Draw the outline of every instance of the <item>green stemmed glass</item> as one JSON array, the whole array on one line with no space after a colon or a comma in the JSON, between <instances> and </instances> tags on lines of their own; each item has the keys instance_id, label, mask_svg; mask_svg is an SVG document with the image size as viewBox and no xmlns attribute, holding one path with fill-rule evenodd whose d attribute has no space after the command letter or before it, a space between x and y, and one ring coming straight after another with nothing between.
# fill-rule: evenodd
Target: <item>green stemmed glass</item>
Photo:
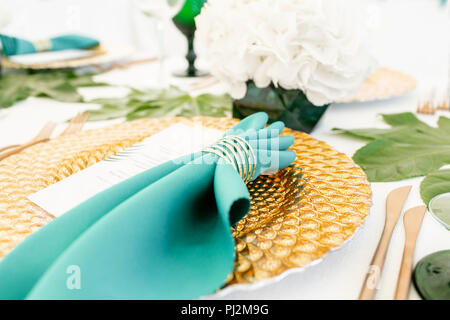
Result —
<instances>
[{"instance_id":1,"label":"green stemmed glass","mask_svg":"<svg viewBox=\"0 0 450 320\"><path fill-rule=\"evenodd\" d=\"M194 37L196 28L195 21L195 17L200 13L202 8L204 4L207 0L186 0L185 4L177 15L172 19L177 28L186 36L188 43L188 52L186 58L188 62L188 66L187 70L181 72L177 72L173 75L180 77L196 77L205 76L207 73L200 71L195 67L195 63L197 56L194 49Z\"/></svg>"}]
</instances>

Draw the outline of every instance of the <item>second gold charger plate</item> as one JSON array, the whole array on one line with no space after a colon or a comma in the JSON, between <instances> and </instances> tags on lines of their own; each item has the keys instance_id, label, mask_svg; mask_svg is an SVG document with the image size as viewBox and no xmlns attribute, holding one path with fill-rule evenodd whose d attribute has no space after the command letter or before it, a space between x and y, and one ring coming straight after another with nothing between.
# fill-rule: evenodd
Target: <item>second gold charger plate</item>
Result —
<instances>
[{"instance_id":1,"label":"second gold charger plate","mask_svg":"<svg viewBox=\"0 0 450 320\"><path fill-rule=\"evenodd\" d=\"M252 199L251 211L232 230L236 243L237 254L233 273L228 278L226 286L255 283L265 279L275 278L292 269L301 269L320 260L329 252L339 247L353 236L356 230L363 224L371 205L371 190L365 174L349 157L323 142L317 140L305 133L285 129L283 135L290 134L296 138L292 148L297 154L297 159L290 167L271 176L262 176L248 185ZM89 130L76 135L60 136L47 143L39 144L0 162L0 259L9 252L29 235L51 221L53 217L32 203L27 197L32 194L122 150L178 122L188 125L203 126L225 131L236 123L237 119L197 117L188 118L146 119L114 125L108 128Z\"/></svg>"},{"instance_id":2,"label":"second gold charger plate","mask_svg":"<svg viewBox=\"0 0 450 320\"><path fill-rule=\"evenodd\" d=\"M95 52L91 56L73 59L58 61L44 63L28 64L27 65L18 63L5 58L3 59L2 63L5 68L18 69L29 69L33 70L54 69L62 69L75 68L100 65L114 62L125 58L132 54L134 50L131 46L106 44L107 45L101 45L92 50Z\"/></svg>"},{"instance_id":3,"label":"second gold charger plate","mask_svg":"<svg viewBox=\"0 0 450 320\"><path fill-rule=\"evenodd\" d=\"M375 72L370 75L361 85L356 94L344 98L338 101L339 103L358 102L364 102L388 99L400 96L409 92L415 89L417 85L416 80L412 76L399 71L390 69L385 67L381 67Z\"/></svg>"}]
</instances>

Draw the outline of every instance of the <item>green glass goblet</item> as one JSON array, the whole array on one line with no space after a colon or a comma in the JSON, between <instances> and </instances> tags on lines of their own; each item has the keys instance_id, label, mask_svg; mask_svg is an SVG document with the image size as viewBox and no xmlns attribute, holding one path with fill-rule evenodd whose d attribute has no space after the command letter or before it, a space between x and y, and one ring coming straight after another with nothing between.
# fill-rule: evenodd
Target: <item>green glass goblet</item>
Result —
<instances>
[{"instance_id":1,"label":"green glass goblet","mask_svg":"<svg viewBox=\"0 0 450 320\"><path fill-rule=\"evenodd\" d=\"M188 66L187 70L179 72L174 73L175 76L182 77L198 77L207 75L207 73L200 71L195 67L195 63L197 56L194 49L194 37L196 29L195 21L195 17L200 13L203 6L206 0L186 0L185 4L177 15L172 19L177 28L184 34L187 39L188 43L188 52L186 58L188 62Z\"/></svg>"}]
</instances>

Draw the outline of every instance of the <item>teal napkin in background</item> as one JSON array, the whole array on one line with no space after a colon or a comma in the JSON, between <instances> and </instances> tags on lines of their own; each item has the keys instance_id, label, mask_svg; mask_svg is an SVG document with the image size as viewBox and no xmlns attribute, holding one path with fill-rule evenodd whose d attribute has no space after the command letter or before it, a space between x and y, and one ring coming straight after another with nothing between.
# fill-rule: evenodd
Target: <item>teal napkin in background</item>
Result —
<instances>
[{"instance_id":1,"label":"teal napkin in background","mask_svg":"<svg viewBox=\"0 0 450 320\"><path fill-rule=\"evenodd\" d=\"M98 194L50 223L30 236L0 262L0 299L194 299L214 292L225 284L226 277L232 272L235 257L234 244L230 228L248 212L250 205L250 196L246 186L239 174L233 167L214 154L201 152L168 162L137 175ZM286 167L294 161L296 156L294 151L286 151L294 142L293 137L278 137L285 126L279 121L264 129L268 119L266 113L257 113L245 119L225 134L243 136L252 146L257 156L256 177L262 173L275 171ZM81 288L72 289L68 283L73 266L79 271Z\"/></svg>"},{"instance_id":2,"label":"teal napkin in background","mask_svg":"<svg viewBox=\"0 0 450 320\"><path fill-rule=\"evenodd\" d=\"M14 37L10 37L2 34L0 34L0 39L2 46L3 55L9 56L25 54L30 54L43 51L58 51L72 49L86 49L94 47L100 44L99 40L84 36L75 34L71 34L54 37L47 40L41 40L35 42Z\"/></svg>"}]
</instances>

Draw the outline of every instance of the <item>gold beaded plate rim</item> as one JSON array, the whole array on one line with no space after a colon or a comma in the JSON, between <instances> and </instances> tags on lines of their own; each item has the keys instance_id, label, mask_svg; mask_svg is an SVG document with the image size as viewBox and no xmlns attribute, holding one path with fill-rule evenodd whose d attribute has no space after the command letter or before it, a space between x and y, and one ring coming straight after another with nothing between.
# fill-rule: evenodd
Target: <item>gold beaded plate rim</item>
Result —
<instances>
[{"instance_id":1,"label":"gold beaded plate rim","mask_svg":"<svg viewBox=\"0 0 450 320\"><path fill-rule=\"evenodd\" d=\"M302 273L308 269L316 266L322 263L329 256L336 253L343 249L351 242L355 239L364 228L369 215L367 215L364 219L363 223L356 229L351 237L347 239L339 246L332 248L320 258L312 261L307 265L303 267L297 267L291 268L278 275L274 276L271 278L259 280L259 281L252 283L233 284L220 289L215 293L202 298L214 297L218 298L225 297L233 293L240 292L246 292L255 291L262 288L282 281L292 275Z\"/></svg>"},{"instance_id":2,"label":"gold beaded plate rim","mask_svg":"<svg viewBox=\"0 0 450 320\"><path fill-rule=\"evenodd\" d=\"M292 149L297 152L297 158L292 166L272 176L262 176L248 184L252 197L252 209L232 230L236 245L236 258L234 271L227 280L227 285L217 293L223 295L237 289L252 290L280 280L291 274L302 271L321 262L331 253L341 248L354 238L364 224L370 212L372 193L365 173L347 156L324 142L315 139L305 133L285 129L283 135L292 135L296 138ZM146 119L122 123L99 129L87 130L75 135L57 137L49 142L36 145L0 162L0 250L0 259L28 236L53 219L28 199L29 195L96 163L176 123L183 123L187 125L199 125L224 131L234 125L239 120L228 118L195 117L185 118Z\"/></svg>"},{"instance_id":3,"label":"gold beaded plate rim","mask_svg":"<svg viewBox=\"0 0 450 320\"><path fill-rule=\"evenodd\" d=\"M416 88L417 84L415 78L408 74L385 67L380 67L379 69L370 75L362 84L356 93L353 95L348 96L337 101L337 103L343 103L366 102L386 100L401 96L410 92Z\"/></svg>"},{"instance_id":4,"label":"gold beaded plate rim","mask_svg":"<svg viewBox=\"0 0 450 320\"><path fill-rule=\"evenodd\" d=\"M18 69L29 69L33 70L54 69L65 69L82 67L111 63L125 58L133 53L134 49L133 47L127 45L107 44L100 44L97 48L93 49L95 53L91 56L66 60L26 65L15 62L5 58L2 63L5 68Z\"/></svg>"}]
</instances>

